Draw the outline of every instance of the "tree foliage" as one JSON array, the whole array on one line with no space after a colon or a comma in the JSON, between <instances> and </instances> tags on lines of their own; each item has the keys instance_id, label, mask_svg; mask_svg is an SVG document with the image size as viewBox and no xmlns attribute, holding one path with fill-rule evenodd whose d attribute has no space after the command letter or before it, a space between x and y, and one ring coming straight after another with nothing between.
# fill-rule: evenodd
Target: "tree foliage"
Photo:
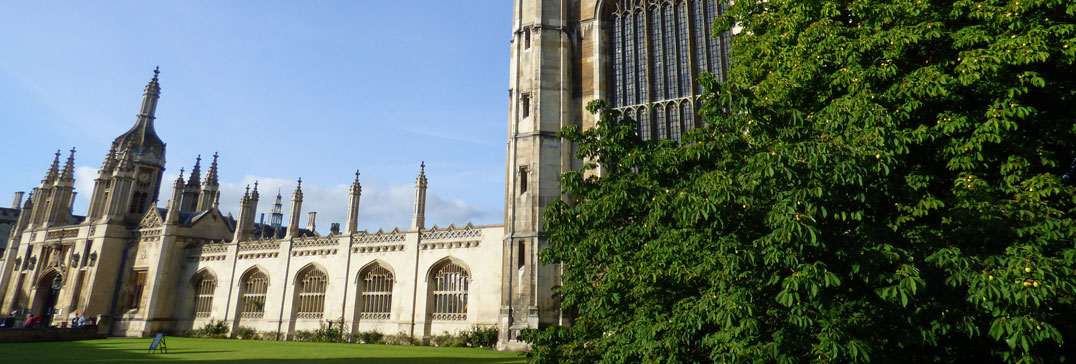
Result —
<instances>
[{"instance_id":1,"label":"tree foliage","mask_svg":"<svg viewBox=\"0 0 1076 364\"><path fill-rule=\"evenodd\" d=\"M532 362L621 363L648 362L1061 362L1076 346L1076 188L1072 183L1076 130L1076 3L1069 0L931 0L829 1L737 0L719 21L724 30L736 25L729 82L720 84L706 77L701 113L708 125L689 133L684 144L640 141L630 122L598 100L589 109L601 115L596 129L565 128L561 134L578 145L577 157L589 162L582 170L564 174L561 186L573 201L556 203L545 213L550 245L539 254L546 263L563 263L563 285L557 289L567 309L577 312L574 325L530 333Z\"/></svg>"}]
</instances>

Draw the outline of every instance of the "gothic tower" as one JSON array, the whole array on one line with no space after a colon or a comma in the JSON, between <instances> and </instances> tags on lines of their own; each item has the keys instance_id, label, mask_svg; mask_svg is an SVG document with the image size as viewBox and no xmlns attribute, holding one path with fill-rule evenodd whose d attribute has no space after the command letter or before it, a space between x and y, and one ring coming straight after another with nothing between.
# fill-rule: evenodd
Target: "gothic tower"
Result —
<instances>
[{"instance_id":1,"label":"gothic tower","mask_svg":"<svg viewBox=\"0 0 1076 364\"><path fill-rule=\"evenodd\" d=\"M116 138L112 145L112 150L106 160L106 164L113 160L118 161L109 182L110 186L107 191L108 199L100 202L105 204L103 216L108 219L119 219L128 224L136 224L158 198L165 162L165 145L157 135L154 128L155 113L161 89L158 81L159 69L155 69L153 77L144 90L141 106L135 123L130 130Z\"/></svg>"},{"instance_id":2,"label":"gothic tower","mask_svg":"<svg viewBox=\"0 0 1076 364\"><path fill-rule=\"evenodd\" d=\"M560 266L540 264L536 252L545 247L548 232L544 230L541 214L552 201L563 198L557 181L564 172L580 168L583 163L573 157L574 146L556 135L564 126L573 125L589 128L595 126L595 117L584 109L592 100L601 99L634 121L643 140L668 139L680 141L684 132L702 125L695 112L702 91L697 80L705 73L711 73L723 81L727 67L728 34L713 38L713 22L724 9L723 1L713 0L514 0L510 77L510 98L506 174L506 198L501 317L501 348L524 349L516 337L521 329L570 324L570 316L561 311L553 290L560 280Z\"/></svg>"},{"instance_id":3,"label":"gothic tower","mask_svg":"<svg viewBox=\"0 0 1076 364\"><path fill-rule=\"evenodd\" d=\"M513 350L521 345L517 338L521 329L542 327L562 323L559 305L551 290L559 281L559 266L539 264L536 251L545 246L547 233L542 230L541 212L552 202L561 197L556 178L575 165L568 142L556 135L562 127L581 123L578 101L573 98L577 66L574 61L578 56L578 1L558 0L516 0L514 5L511 55L510 96L506 182L506 199L501 318L502 344Z\"/></svg>"}]
</instances>

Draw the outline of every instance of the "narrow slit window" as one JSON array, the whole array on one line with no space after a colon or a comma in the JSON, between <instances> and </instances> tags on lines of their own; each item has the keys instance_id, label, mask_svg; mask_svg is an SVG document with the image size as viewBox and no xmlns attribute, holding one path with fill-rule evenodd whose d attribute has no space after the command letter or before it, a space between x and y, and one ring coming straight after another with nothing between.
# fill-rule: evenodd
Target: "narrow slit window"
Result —
<instances>
[{"instance_id":1,"label":"narrow slit window","mask_svg":"<svg viewBox=\"0 0 1076 364\"><path fill-rule=\"evenodd\" d=\"M526 254L526 245L524 240L518 240L517 259L517 267L521 268L525 267L527 255Z\"/></svg>"},{"instance_id":2,"label":"narrow slit window","mask_svg":"<svg viewBox=\"0 0 1076 364\"><path fill-rule=\"evenodd\" d=\"M528 181L528 174L529 170L525 165L520 168L520 193L521 195L526 192L529 184Z\"/></svg>"},{"instance_id":3,"label":"narrow slit window","mask_svg":"<svg viewBox=\"0 0 1076 364\"><path fill-rule=\"evenodd\" d=\"M522 117L525 118L529 117L530 105L530 98L529 94L523 94L521 97L521 107Z\"/></svg>"}]
</instances>

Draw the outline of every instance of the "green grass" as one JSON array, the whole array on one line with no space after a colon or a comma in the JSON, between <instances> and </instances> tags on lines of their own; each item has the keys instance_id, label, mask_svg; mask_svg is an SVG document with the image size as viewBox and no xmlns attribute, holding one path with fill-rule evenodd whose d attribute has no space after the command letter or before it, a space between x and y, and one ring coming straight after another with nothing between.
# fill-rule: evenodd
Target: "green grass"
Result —
<instances>
[{"instance_id":1,"label":"green grass","mask_svg":"<svg viewBox=\"0 0 1076 364\"><path fill-rule=\"evenodd\" d=\"M203 363L232 363L236 364L296 362L339 363L352 362L368 364L387 363L417 364L422 363L525 363L521 354L500 352L470 348L446 348L409 346L315 343L202 339L167 337L168 354L148 354L147 350L152 339L110 339L66 342L12 343L0 344L0 361L11 363L142 363L168 361L189 361Z\"/></svg>"}]
</instances>

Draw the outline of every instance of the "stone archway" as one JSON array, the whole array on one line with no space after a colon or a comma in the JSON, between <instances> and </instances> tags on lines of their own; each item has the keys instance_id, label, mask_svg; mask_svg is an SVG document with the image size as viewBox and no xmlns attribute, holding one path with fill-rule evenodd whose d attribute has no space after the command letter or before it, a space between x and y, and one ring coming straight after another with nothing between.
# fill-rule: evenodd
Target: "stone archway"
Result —
<instances>
[{"instance_id":1,"label":"stone archway","mask_svg":"<svg viewBox=\"0 0 1076 364\"><path fill-rule=\"evenodd\" d=\"M34 307L33 313L42 316L41 325L48 326L52 321L62 284L55 284L56 280L61 279L59 272L51 271L43 275L36 288L36 303L31 307Z\"/></svg>"}]
</instances>

